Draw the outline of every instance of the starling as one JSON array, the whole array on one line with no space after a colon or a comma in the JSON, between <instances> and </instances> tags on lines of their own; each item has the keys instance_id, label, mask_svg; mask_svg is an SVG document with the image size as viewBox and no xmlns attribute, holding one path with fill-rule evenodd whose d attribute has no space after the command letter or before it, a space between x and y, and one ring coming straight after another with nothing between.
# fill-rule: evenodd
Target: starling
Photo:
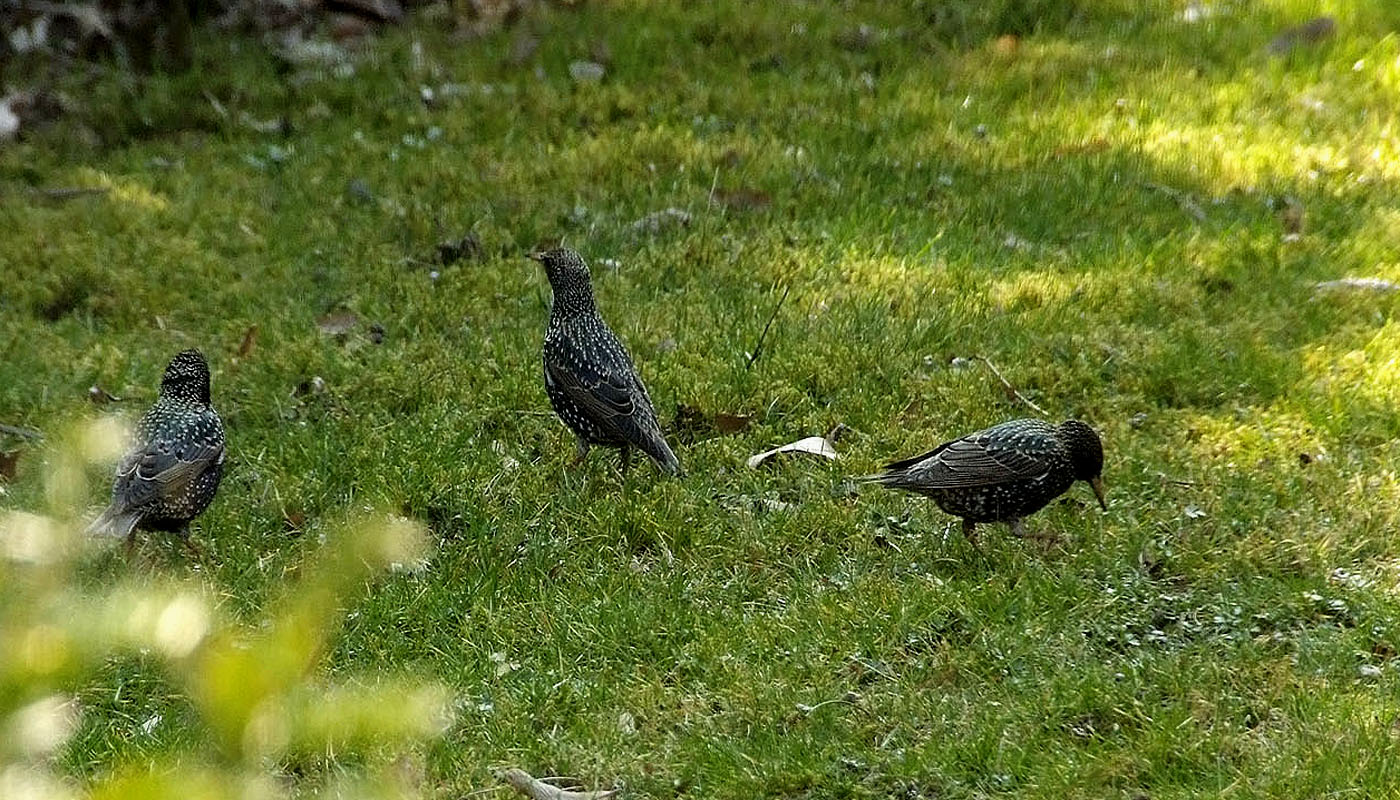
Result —
<instances>
[{"instance_id":1,"label":"starling","mask_svg":"<svg viewBox=\"0 0 1400 800\"><path fill-rule=\"evenodd\" d=\"M1010 421L951 441L921 455L887 464L883 473L866 476L866 480L928 496L944 511L962 518L964 534L973 541L976 523L1009 522L1014 535L1025 536L1022 520L1068 490L1077 479L1089 482L1102 508L1107 510L1102 487L1103 449L1097 433L1082 421L1068 420L1056 426L1033 418Z\"/></svg>"},{"instance_id":2,"label":"starling","mask_svg":"<svg viewBox=\"0 0 1400 800\"><path fill-rule=\"evenodd\" d=\"M529 256L543 265L552 289L553 300L543 346L544 385L553 409L578 439L578 463L583 460L592 444L621 449L623 469L629 464L631 447L640 448L667 473L678 474L681 466L661 432L652 403L624 346L598 313L587 266L578 253L562 248L533 253Z\"/></svg>"},{"instance_id":3,"label":"starling","mask_svg":"<svg viewBox=\"0 0 1400 800\"><path fill-rule=\"evenodd\" d=\"M188 524L211 503L222 477L225 454L224 425L211 405L210 372L201 352L191 348L176 355L165 369L157 401L141 419L136 429L136 443L117 465L111 504L89 528L90 532L126 538L129 548L134 541L134 530L139 529L177 532L189 547Z\"/></svg>"}]
</instances>

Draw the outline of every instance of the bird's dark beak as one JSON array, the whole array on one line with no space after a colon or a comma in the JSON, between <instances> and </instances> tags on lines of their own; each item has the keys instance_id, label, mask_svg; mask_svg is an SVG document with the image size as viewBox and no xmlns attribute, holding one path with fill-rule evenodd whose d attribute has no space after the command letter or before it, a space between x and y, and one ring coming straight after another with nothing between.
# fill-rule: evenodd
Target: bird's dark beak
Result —
<instances>
[{"instance_id":1,"label":"bird's dark beak","mask_svg":"<svg viewBox=\"0 0 1400 800\"><path fill-rule=\"evenodd\" d=\"M1103 511L1107 511L1107 506L1104 493L1104 487L1101 477L1094 477L1089 482L1100 505Z\"/></svg>"}]
</instances>

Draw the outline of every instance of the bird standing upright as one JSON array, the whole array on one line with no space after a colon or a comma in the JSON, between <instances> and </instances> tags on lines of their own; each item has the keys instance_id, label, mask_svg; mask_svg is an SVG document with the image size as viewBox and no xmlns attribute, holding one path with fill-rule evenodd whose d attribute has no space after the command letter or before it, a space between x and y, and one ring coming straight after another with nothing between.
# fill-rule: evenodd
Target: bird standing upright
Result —
<instances>
[{"instance_id":1,"label":"bird standing upright","mask_svg":"<svg viewBox=\"0 0 1400 800\"><path fill-rule=\"evenodd\" d=\"M90 532L127 538L128 550L134 542L135 529L178 532L183 543L194 549L188 538L189 521L204 511L214 497L222 477L225 455L225 438L223 424L211 405L210 372L201 352L191 348L176 355L164 371L158 399L137 424L134 445L120 461L116 471L111 504L89 528Z\"/></svg>"},{"instance_id":2,"label":"bird standing upright","mask_svg":"<svg viewBox=\"0 0 1400 800\"><path fill-rule=\"evenodd\" d=\"M944 511L962 518L964 535L975 542L975 524L989 522L1008 522L1016 536L1024 536L1023 518L1041 509L1080 480L1089 482L1102 508L1107 511L1101 478L1104 457L1101 439L1090 426L1077 420L1068 420L1056 426L1040 420L1020 418L950 441L924 454L888 464L882 473L864 477L867 481L928 496Z\"/></svg>"},{"instance_id":3,"label":"bird standing upright","mask_svg":"<svg viewBox=\"0 0 1400 800\"><path fill-rule=\"evenodd\" d=\"M545 388L553 409L578 439L578 463L583 460L592 444L620 449L624 471L629 464L631 447L644 451L665 473L678 474L681 466L662 434L650 399L624 346L600 316L595 302L589 269L579 254L569 249L558 248L529 254L543 265L554 295L543 345L543 367Z\"/></svg>"}]
</instances>

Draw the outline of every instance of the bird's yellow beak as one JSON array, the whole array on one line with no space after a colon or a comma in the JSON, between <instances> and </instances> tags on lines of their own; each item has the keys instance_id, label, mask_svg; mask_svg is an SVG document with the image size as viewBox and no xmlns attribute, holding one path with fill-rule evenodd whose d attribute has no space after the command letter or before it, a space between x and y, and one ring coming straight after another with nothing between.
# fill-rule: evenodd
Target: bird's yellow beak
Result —
<instances>
[{"instance_id":1,"label":"bird's yellow beak","mask_svg":"<svg viewBox=\"0 0 1400 800\"><path fill-rule=\"evenodd\" d=\"M1101 477L1096 477L1089 481L1102 510L1107 511L1107 506L1104 493L1104 486Z\"/></svg>"}]
</instances>

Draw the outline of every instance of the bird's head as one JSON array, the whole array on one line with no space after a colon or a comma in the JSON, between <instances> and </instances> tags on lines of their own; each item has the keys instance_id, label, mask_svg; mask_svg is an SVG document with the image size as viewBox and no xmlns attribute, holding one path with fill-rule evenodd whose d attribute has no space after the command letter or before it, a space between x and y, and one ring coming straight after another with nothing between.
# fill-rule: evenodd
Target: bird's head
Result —
<instances>
[{"instance_id":1,"label":"bird's head","mask_svg":"<svg viewBox=\"0 0 1400 800\"><path fill-rule=\"evenodd\" d=\"M177 354L170 362L165 371L161 382L160 395L167 398L176 398L194 401L206 406L211 403L210 374L206 360L198 349L188 349Z\"/></svg>"},{"instance_id":2,"label":"bird's head","mask_svg":"<svg viewBox=\"0 0 1400 800\"><path fill-rule=\"evenodd\" d=\"M582 257L575 251L563 247L534 251L529 254L530 258L541 263L552 288L555 308L560 311L585 310L593 307L593 300L590 272Z\"/></svg>"},{"instance_id":3,"label":"bird's head","mask_svg":"<svg viewBox=\"0 0 1400 800\"><path fill-rule=\"evenodd\" d=\"M1104 455L1102 443L1097 433L1088 425L1078 420L1067 420L1059 425L1059 435L1066 444L1076 480L1083 480L1090 484L1103 510L1107 508L1101 476L1104 462Z\"/></svg>"}]
</instances>

